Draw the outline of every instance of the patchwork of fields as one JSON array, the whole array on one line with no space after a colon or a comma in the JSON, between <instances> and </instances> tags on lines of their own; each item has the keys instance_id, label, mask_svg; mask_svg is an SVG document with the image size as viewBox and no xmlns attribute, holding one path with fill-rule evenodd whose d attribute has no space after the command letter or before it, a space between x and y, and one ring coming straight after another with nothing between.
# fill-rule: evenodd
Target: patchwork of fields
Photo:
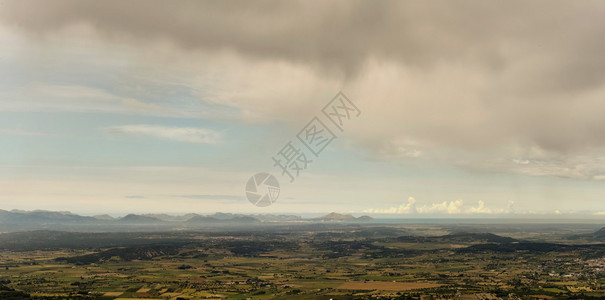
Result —
<instances>
[{"instance_id":1,"label":"patchwork of fields","mask_svg":"<svg viewBox=\"0 0 605 300\"><path fill-rule=\"evenodd\" d=\"M101 237L94 233L73 233L42 231L1 234L0 242L5 241L0 257L1 297L48 299L319 299L367 299L416 298L432 296L463 299L516 298L584 298L605 296L605 246L588 236L571 240L543 231L532 235L542 237L541 241L521 239L527 232L490 234L484 233L442 233L451 230L437 225L342 225L282 229L278 227L269 227L258 231L131 233L102 233L108 247L91 246L86 243ZM35 250L31 248L31 240L36 240Z\"/></svg>"}]
</instances>

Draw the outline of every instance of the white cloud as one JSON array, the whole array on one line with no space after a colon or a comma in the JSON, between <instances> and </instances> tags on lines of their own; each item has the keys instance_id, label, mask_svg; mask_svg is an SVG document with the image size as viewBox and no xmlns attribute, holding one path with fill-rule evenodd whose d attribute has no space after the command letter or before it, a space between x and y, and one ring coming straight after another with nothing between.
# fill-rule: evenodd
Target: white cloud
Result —
<instances>
[{"instance_id":1,"label":"white cloud","mask_svg":"<svg viewBox=\"0 0 605 300\"><path fill-rule=\"evenodd\" d=\"M363 211L366 213L389 214L430 214L434 213L441 214L459 214L462 212L463 200L450 201L446 201L439 203L434 203L430 205L424 205L420 207L416 207L416 201L414 197L409 197L407 202L397 207L393 207L386 209L367 209Z\"/></svg>"},{"instance_id":2,"label":"white cloud","mask_svg":"<svg viewBox=\"0 0 605 300\"><path fill-rule=\"evenodd\" d=\"M0 111L46 111L91 112L102 112L126 114L147 114L163 116L174 116L177 114L172 110L153 103L147 103L136 99L121 96L100 88L78 85L57 85L49 84L34 83L19 87L0 90L0 95L3 98L0 102Z\"/></svg>"},{"instance_id":3,"label":"white cloud","mask_svg":"<svg viewBox=\"0 0 605 300\"><path fill-rule=\"evenodd\" d=\"M435 203L429 206L427 205L418 208L418 213L437 213L458 214L462 212L461 208L463 204L463 200L457 200L453 201L445 201L441 203Z\"/></svg>"},{"instance_id":4,"label":"white cloud","mask_svg":"<svg viewBox=\"0 0 605 300\"><path fill-rule=\"evenodd\" d=\"M415 206L416 201L414 197L409 197L407 203L405 203L397 207L393 207L386 209L370 209L364 210L364 212L369 213L393 214L413 214L417 213L417 210Z\"/></svg>"},{"instance_id":5,"label":"white cloud","mask_svg":"<svg viewBox=\"0 0 605 300\"><path fill-rule=\"evenodd\" d=\"M468 209L468 213L475 214L488 214L492 213L492 210L486 207L484 201L480 200L479 199L477 207L472 207Z\"/></svg>"},{"instance_id":6,"label":"white cloud","mask_svg":"<svg viewBox=\"0 0 605 300\"><path fill-rule=\"evenodd\" d=\"M105 132L112 134L124 134L143 135L183 142L210 144L214 144L218 143L221 137L221 133L205 128L183 127L172 127L148 125L125 125L123 126L116 126L107 128Z\"/></svg>"},{"instance_id":7,"label":"white cloud","mask_svg":"<svg viewBox=\"0 0 605 300\"><path fill-rule=\"evenodd\" d=\"M515 212L514 208L514 204L515 202L513 200L509 200L507 204L507 211L506 209L505 213L513 213Z\"/></svg>"},{"instance_id":8,"label":"white cloud","mask_svg":"<svg viewBox=\"0 0 605 300\"><path fill-rule=\"evenodd\" d=\"M478 200L476 206L464 207L464 200L446 201L418 206L417 207L417 202L414 197L410 197L407 202L405 202L399 206L385 209L368 209L364 210L365 213L388 214L514 214L514 201L510 200L508 201L506 209L494 209L488 208L483 200Z\"/></svg>"}]
</instances>

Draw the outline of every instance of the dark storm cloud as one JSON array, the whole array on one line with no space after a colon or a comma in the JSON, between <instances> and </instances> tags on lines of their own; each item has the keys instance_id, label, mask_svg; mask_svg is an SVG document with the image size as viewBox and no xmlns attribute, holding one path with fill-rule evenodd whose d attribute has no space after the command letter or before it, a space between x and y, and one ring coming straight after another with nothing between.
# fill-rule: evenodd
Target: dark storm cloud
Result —
<instances>
[{"instance_id":1,"label":"dark storm cloud","mask_svg":"<svg viewBox=\"0 0 605 300\"><path fill-rule=\"evenodd\" d=\"M600 84L605 74L605 60L599 59L605 44L601 37L605 31L601 18L604 4L596 2L570 2L548 1L521 2L513 1L490 2L482 1L435 1L427 2L405 1L167 1L93 1L62 0L58 1L11 1L3 3L2 20L35 33L43 33L80 23L92 25L100 32L114 38L145 40L150 39L166 39L188 49L215 50L230 49L249 56L272 59L280 59L311 64L320 68L334 70L350 75L359 70L368 58L386 58L406 65L424 67L452 60L472 63L496 71L506 68L513 59L523 59L525 55L536 56L545 65L544 72L528 75L549 77L534 84L527 84L517 88L547 90L584 88Z\"/></svg>"}]
</instances>

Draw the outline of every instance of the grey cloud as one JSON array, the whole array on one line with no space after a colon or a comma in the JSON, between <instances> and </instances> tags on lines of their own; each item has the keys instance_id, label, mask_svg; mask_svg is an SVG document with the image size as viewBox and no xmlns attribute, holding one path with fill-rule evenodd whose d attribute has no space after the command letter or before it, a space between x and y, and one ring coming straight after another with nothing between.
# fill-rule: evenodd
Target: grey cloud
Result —
<instances>
[{"instance_id":1,"label":"grey cloud","mask_svg":"<svg viewBox=\"0 0 605 300\"><path fill-rule=\"evenodd\" d=\"M605 144L605 122L602 113L605 109L605 60L601 58L605 50L605 3L593 1L313 1L93 1L57 0L53 1L4 1L0 7L0 20L35 37L42 37L72 25L85 24L93 27L101 38L145 47L156 41L169 41L188 53L232 51L253 60L284 61L314 68L318 78L299 90L319 90L317 82L339 74L364 112L365 124L372 124L351 134L363 145L391 157L453 161L466 160L476 164L528 174L548 174L584 178L600 176L602 162L596 158ZM264 107L253 101L255 96L285 111L299 105L270 99L275 91L255 86L252 98L238 89L236 104L251 110ZM257 71L253 76L272 82L274 75ZM380 63L403 70L393 76ZM515 159L531 162L526 165L510 163ZM509 151L509 145L518 145L521 150ZM537 155L530 152L534 147L545 153ZM595 160L598 166L587 168Z\"/></svg>"},{"instance_id":2,"label":"grey cloud","mask_svg":"<svg viewBox=\"0 0 605 300\"><path fill-rule=\"evenodd\" d=\"M605 61L598 59L605 45L600 38L605 29L601 20L603 4L591 2L536 1L528 3L516 1L496 2L474 1L455 2L449 1L426 2L404 1L323 1L319 2L299 1L284 2L272 1L99 1L58 0L41 2L29 1L3 1L2 16L3 21L34 33L45 33L75 24L90 24L101 33L111 38L144 40L153 39L169 40L185 48L212 51L228 49L250 56L271 59L280 59L311 64L323 69L335 70L349 75L359 71L367 59L374 57L390 59L406 65L423 67L448 61L464 61L482 66L495 72L514 64L513 60L531 56L541 57L549 74L539 72L531 76L547 76L552 79L536 83L537 88L579 88L598 84L604 76Z\"/></svg>"},{"instance_id":3,"label":"grey cloud","mask_svg":"<svg viewBox=\"0 0 605 300\"><path fill-rule=\"evenodd\" d=\"M208 51L232 50L243 55L265 59L275 59L311 65L321 70L333 71L349 77L357 75L369 58L386 59L410 67L426 68L449 63L463 63L486 70L484 75L499 79L498 92L516 94L553 94L579 91L600 86L605 79L605 60L601 59L605 49L605 24L601 17L605 11L605 3L589 1L535 1L529 2L441 1L433 2L397 1L330 1L324 2L294 1L288 2L259 0L255 1L96 1L56 0L52 1L4 1L0 13L2 21L32 33L41 35L75 24L91 25L106 38L135 41L139 43L151 40L168 40L186 49Z\"/></svg>"},{"instance_id":4,"label":"grey cloud","mask_svg":"<svg viewBox=\"0 0 605 300\"><path fill-rule=\"evenodd\" d=\"M75 24L89 24L107 38L142 41L151 40L167 40L187 49L207 51L232 50L244 55L267 59L280 59L312 65L320 69L334 71L350 76L356 75L369 58L387 59L412 67L425 67L451 62L460 62L484 68L487 76L500 76L502 71L519 69L510 73L512 78L503 78L500 87L504 92L539 93L555 93L585 89L601 85L605 77L605 60L600 58L605 49L605 24L601 17L605 11L605 4L591 1L537 1L529 2L441 1L433 2L397 1L323 1L319 2L299 1L286 2L261 0L253 1L96 1L56 0L52 1L4 1L0 13L3 21L35 34L43 34Z\"/></svg>"}]
</instances>

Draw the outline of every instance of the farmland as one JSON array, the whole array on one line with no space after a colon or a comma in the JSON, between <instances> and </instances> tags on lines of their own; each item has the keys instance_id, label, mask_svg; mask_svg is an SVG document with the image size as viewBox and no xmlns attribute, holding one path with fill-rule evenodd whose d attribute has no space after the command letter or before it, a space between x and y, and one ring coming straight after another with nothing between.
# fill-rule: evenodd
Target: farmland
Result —
<instances>
[{"instance_id":1,"label":"farmland","mask_svg":"<svg viewBox=\"0 0 605 300\"><path fill-rule=\"evenodd\" d=\"M466 299L505 298L597 298L605 295L605 246L585 228L567 228L583 233L575 236L554 233L560 229L542 229L525 226L523 231L513 228L500 230L499 234L480 232L454 232L451 227L436 225L335 224L328 226L269 226L251 231L235 230L220 232L204 232L88 233L41 231L8 233L0 235L3 249L0 253L0 297L18 299L26 298L45 299L293 299L366 299L417 298L433 296ZM99 246L98 238L110 247Z\"/></svg>"}]
</instances>

